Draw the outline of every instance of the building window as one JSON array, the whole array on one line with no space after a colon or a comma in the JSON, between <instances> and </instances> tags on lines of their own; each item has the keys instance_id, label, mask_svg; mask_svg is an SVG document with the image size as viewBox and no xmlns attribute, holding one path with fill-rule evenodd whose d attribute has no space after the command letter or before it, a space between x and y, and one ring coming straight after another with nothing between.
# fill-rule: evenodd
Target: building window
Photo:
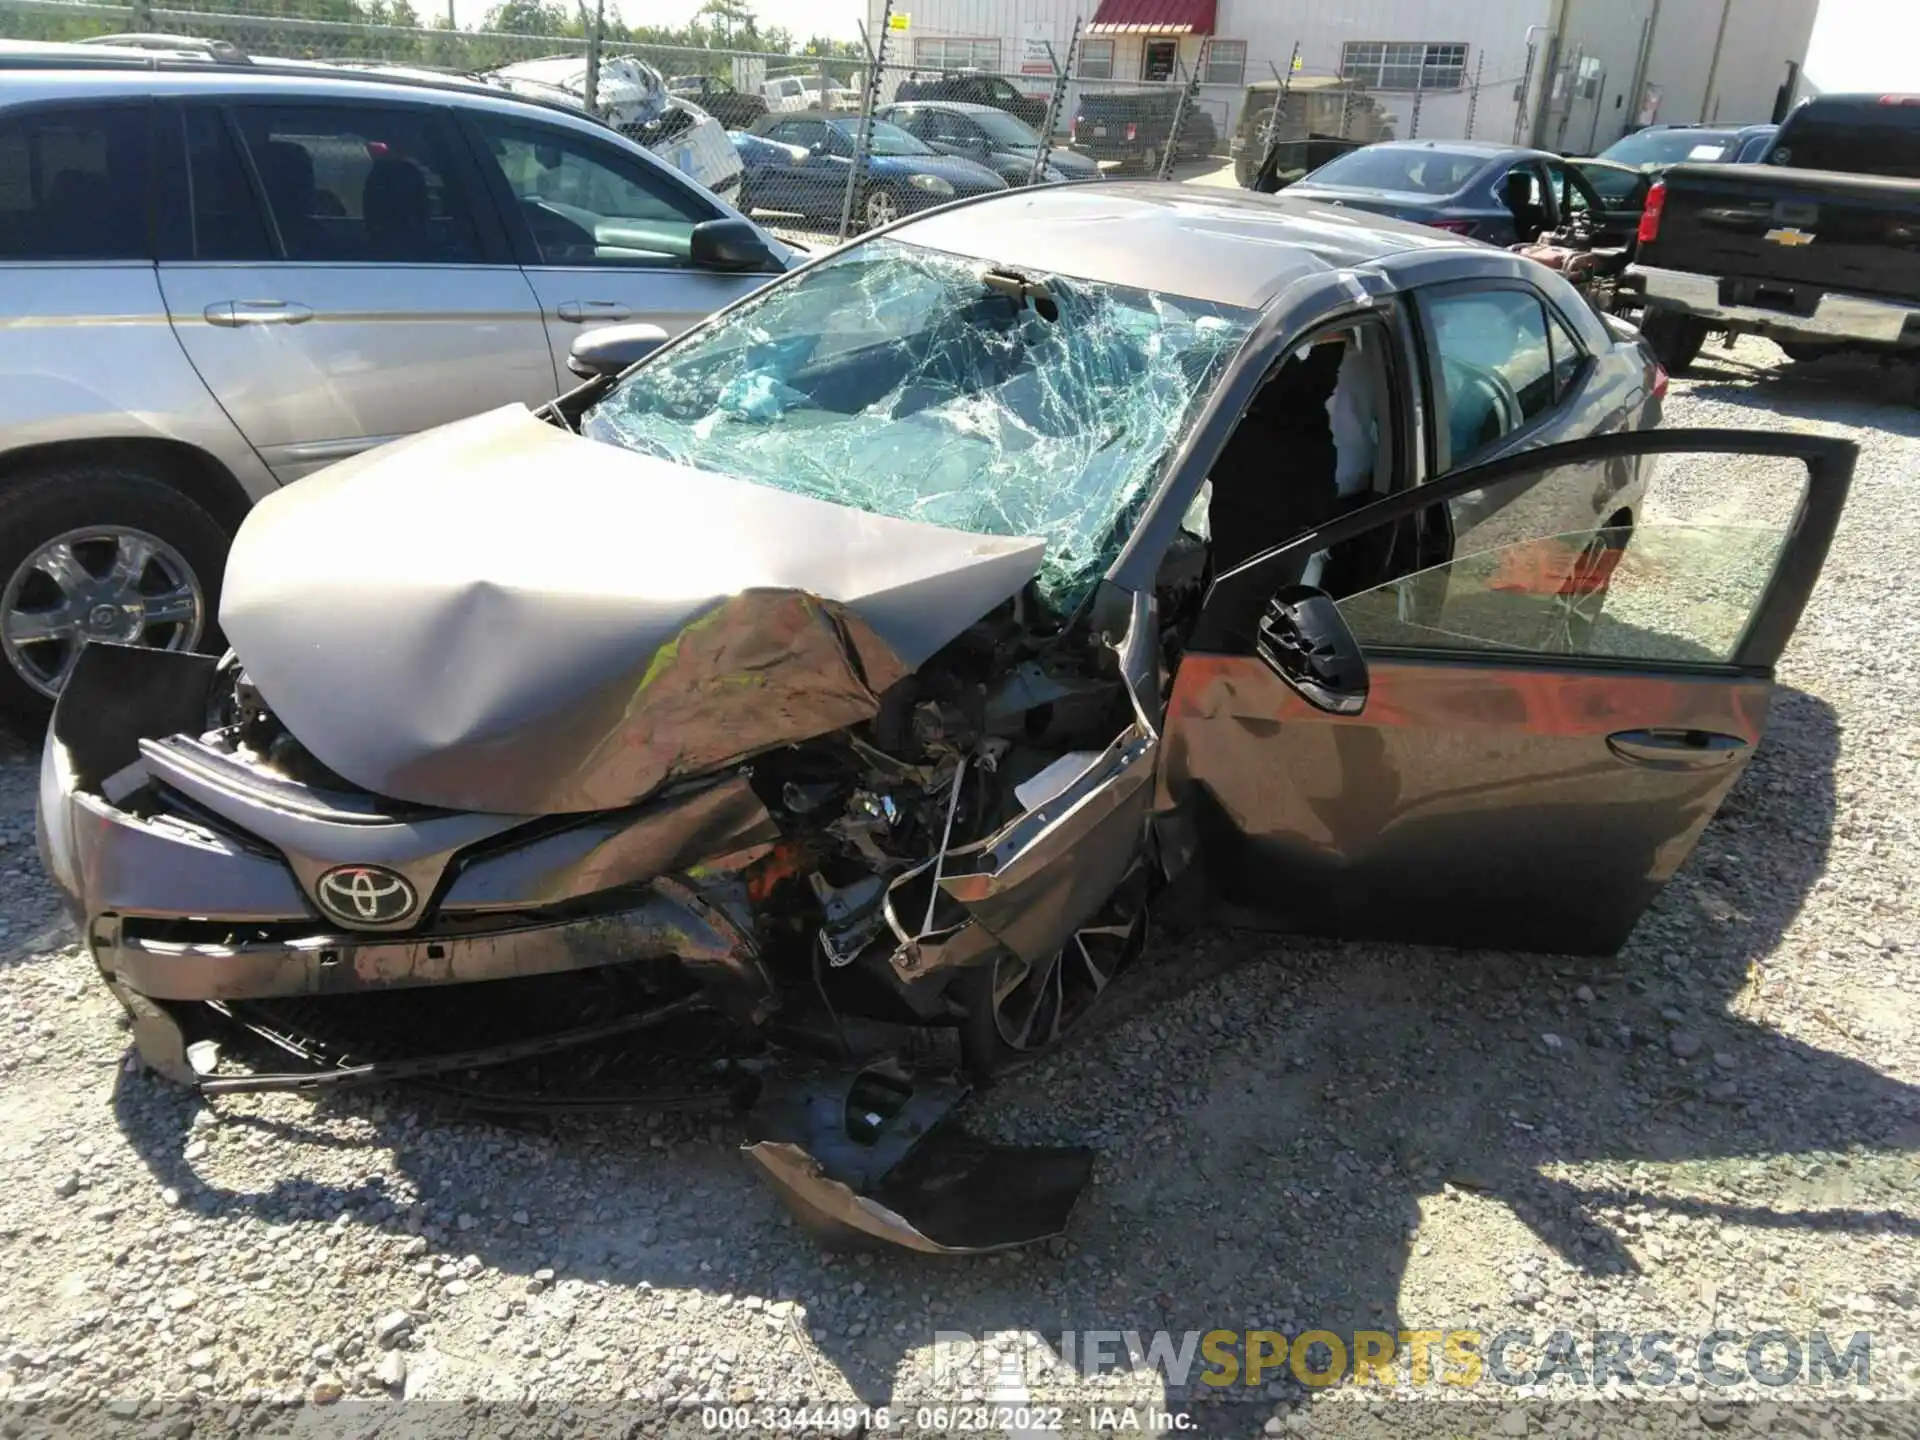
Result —
<instances>
[{"instance_id":1,"label":"building window","mask_svg":"<svg viewBox=\"0 0 1920 1440\"><path fill-rule=\"evenodd\" d=\"M1213 39L1207 53L1207 64L1201 78L1203 84L1241 86L1245 81L1247 46L1246 41Z\"/></svg>"},{"instance_id":2,"label":"building window","mask_svg":"<svg viewBox=\"0 0 1920 1440\"><path fill-rule=\"evenodd\" d=\"M1342 49L1341 77L1359 82L1371 89L1387 91L1458 90L1464 83L1468 47L1464 44L1407 42L1347 42Z\"/></svg>"},{"instance_id":3,"label":"building window","mask_svg":"<svg viewBox=\"0 0 1920 1440\"><path fill-rule=\"evenodd\" d=\"M946 70L969 69L996 71L1000 68L1000 41L996 39L975 39L944 37L920 37L915 40L915 58L918 65L925 68Z\"/></svg>"},{"instance_id":4,"label":"building window","mask_svg":"<svg viewBox=\"0 0 1920 1440\"><path fill-rule=\"evenodd\" d=\"M1112 79L1114 74L1115 41L1111 38L1101 39L1083 38L1080 43L1077 68L1079 77L1083 79Z\"/></svg>"}]
</instances>

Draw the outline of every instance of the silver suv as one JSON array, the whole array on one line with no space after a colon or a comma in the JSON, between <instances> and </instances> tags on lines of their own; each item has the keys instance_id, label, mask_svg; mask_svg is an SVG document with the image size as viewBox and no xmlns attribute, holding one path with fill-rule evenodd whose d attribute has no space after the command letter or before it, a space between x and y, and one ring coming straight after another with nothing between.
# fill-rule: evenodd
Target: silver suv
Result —
<instances>
[{"instance_id":1,"label":"silver suv","mask_svg":"<svg viewBox=\"0 0 1920 1440\"><path fill-rule=\"evenodd\" d=\"M251 504L280 485L402 435L509 402L539 403L570 386L569 349L587 326L631 319L677 333L783 271L794 255L640 146L584 116L485 89L297 67L92 52L85 64L26 47L0 55L0 645L0 709L30 722L43 718L81 646L91 638L184 649L216 646L218 590L227 541Z\"/></svg>"}]
</instances>

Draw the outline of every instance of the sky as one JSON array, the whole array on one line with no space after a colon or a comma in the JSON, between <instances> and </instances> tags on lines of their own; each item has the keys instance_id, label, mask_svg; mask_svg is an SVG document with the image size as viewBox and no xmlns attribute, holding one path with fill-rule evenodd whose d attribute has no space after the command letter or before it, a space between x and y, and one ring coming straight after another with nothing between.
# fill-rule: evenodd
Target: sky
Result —
<instances>
[{"instance_id":1,"label":"sky","mask_svg":"<svg viewBox=\"0 0 1920 1440\"><path fill-rule=\"evenodd\" d=\"M798 38L822 33L836 39L857 40L866 9L864 0L760 0L752 5L762 27L782 25ZM608 10L617 8L628 25L658 24L677 25L686 23L698 11L703 0L608 0ZM475 27L497 0L454 0L455 15L462 27ZM417 10L442 12L446 0L415 0Z\"/></svg>"},{"instance_id":2,"label":"sky","mask_svg":"<svg viewBox=\"0 0 1920 1440\"><path fill-rule=\"evenodd\" d=\"M1920 91L1920 4L1913 0L1821 0L1805 68L1809 81L1827 92L1857 90Z\"/></svg>"}]
</instances>

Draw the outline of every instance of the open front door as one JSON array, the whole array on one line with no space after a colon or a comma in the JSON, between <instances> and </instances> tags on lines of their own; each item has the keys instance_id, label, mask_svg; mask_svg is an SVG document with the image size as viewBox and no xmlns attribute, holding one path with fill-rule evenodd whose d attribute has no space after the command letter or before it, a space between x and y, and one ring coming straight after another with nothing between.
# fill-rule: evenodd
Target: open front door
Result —
<instances>
[{"instance_id":1,"label":"open front door","mask_svg":"<svg viewBox=\"0 0 1920 1440\"><path fill-rule=\"evenodd\" d=\"M1762 737L1776 662L1816 580L1841 511L1856 452L1847 441L1739 431L1664 431L1571 442L1462 471L1309 532L1219 580L1207 603L1265 606L1257 653L1184 655L1170 696L1157 804L1164 818L1182 820L1227 899L1268 910L1293 929L1333 935L1575 953L1613 951L1693 846ZM1286 574L1289 557L1345 547L1417 512L1419 533L1441 535L1449 559L1410 545L1331 606L1320 602L1304 649L1288 627L1302 612L1300 591L1270 602L1263 570ZM1322 660L1347 645L1318 683L1301 684L1301 656L1317 642Z\"/></svg>"}]
</instances>

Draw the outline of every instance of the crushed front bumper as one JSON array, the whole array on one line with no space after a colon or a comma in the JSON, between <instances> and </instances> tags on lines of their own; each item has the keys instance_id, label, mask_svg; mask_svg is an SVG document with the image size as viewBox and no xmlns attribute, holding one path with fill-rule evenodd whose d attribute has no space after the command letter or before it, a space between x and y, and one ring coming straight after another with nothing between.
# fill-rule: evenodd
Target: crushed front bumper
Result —
<instances>
[{"instance_id":1,"label":"crushed front bumper","mask_svg":"<svg viewBox=\"0 0 1920 1440\"><path fill-rule=\"evenodd\" d=\"M105 646L88 648L57 708L42 757L38 817L41 852L101 972L116 989L160 1001L235 1001L490 981L655 959L676 961L742 1021L755 1021L773 1006L773 985L759 959L738 874L777 838L771 819L744 779L730 775L630 809L559 824L520 817L384 807L372 798L301 787L199 742L214 665L204 657ZM348 924L327 910L319 886L329 871L365 864L401 877L421 901L394 922Z\"/></svg>"},{"instance_id":2,"label":"crushed front bumper","mask_svg":"<svg viewBox=\"0 0 1920 1440\"><path fill-rule=\"evenodd\" d=\"M591 1054L590 1070L659 1068L695 1011L753 1032L780 1006L777 985L759 953L744 875L777 836L770 816L743 780L726 776L625 811L563 822L421 810L382 814L369 799L297 787L200 742L216 665L205 657L109 646L88 646L58 703L41 762L39 848L105 981L131 1017L134 1044L150 1069L209 1094L396 1082L427 1083L483 1109L523 1108L449 1082L480 1069L526 1077L558 1053ZM844 1065L788 1082L732 1062L692 1102L753 1105L751 1160L804 1225L829 1245L891 1244L932 1253L966 1253L1026 1244L1058 1234L1092 1171L1089 1151L991 1146L950 1123L965 1087L892 1062L861 1065L850 1049ZM552 1030L510 1009L502 1024L535 1032L472 1046L442 1008L486 980L551 990L571 972L625 972L652 959L673 972L675 998ZM288 1044L257 1017L339 1004L386 1007L435 985L461 987L434 997L425 1024L400 1023L409 1052ZM346 927L327 913L316 886L334 868L370 860L403 878L423 898L417 912L384 926ZM239 1032L281 1041L301 1062L290 1074L222 1074L218 1037ZM891 1040L893 1054L913 1055L911 1030ZM614 1104L660 1104L659 1090Z\"/></svg>"}]
</instances>

